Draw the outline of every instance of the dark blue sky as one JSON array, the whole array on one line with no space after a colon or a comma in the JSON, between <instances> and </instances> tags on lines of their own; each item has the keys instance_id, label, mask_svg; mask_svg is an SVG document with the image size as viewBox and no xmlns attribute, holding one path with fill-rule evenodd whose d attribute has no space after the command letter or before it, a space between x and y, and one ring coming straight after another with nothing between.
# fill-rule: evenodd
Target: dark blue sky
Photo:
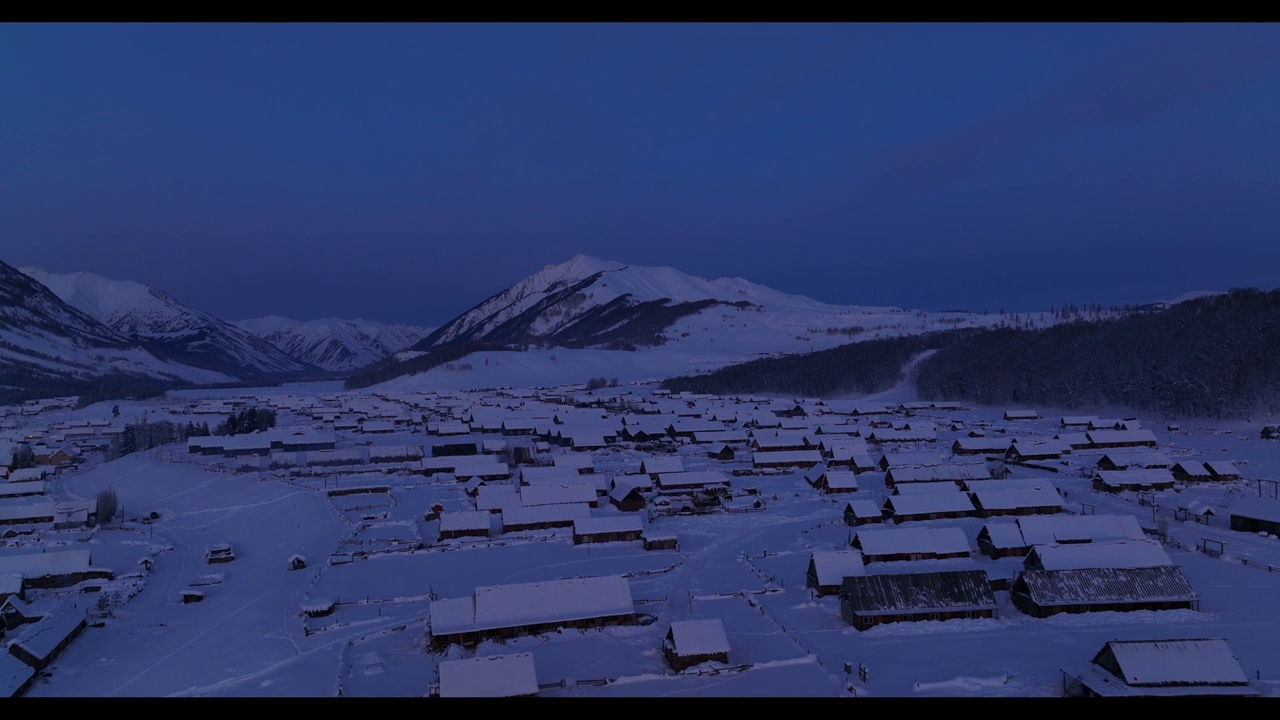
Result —
<instances>
[{"instance_id":1,"label":"dark blue sky","mask_svg":"<svg viewBox=\"0 0 1280 720\"><path fill-rule=\"evenodd\" d=\"M942 309L1042 309L1069 301L1116 303L1168 298L1193 290L1280 284L1280 25L974 24L148 24L0 25L0 261L143 281L228 320L276 314L305 319L331 315L437 325L549 263L580 253L642 265L670 265L707 278L731 275L830 302Z\"/></svg>"}]
</instances>

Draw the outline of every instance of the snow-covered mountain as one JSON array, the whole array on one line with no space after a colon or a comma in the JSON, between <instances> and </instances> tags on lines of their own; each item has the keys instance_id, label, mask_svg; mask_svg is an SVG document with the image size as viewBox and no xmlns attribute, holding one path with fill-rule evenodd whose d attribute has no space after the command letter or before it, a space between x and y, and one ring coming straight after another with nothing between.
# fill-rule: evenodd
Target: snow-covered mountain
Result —
<instances>
[{"instance_id":1,"label":"snow-covered mountain","mask_svg":"<svg viewBox=\"0 0 1280 720\"><path fill-rule=\"evenodd\" d=\"M293 357L261 338L233 324L186 305L161 291L136 281L118 281L87 272L59 274L25 266L21 271L46 287L69 305L125 336L141 344L157 356L241 379L314 373L316 368Z\"/></svg>"},{"instance_id":2,"label":"snow-covered mountain","mask_svg":"<svg viewBox=\"0 0 1280 720\"><path fill-rule=\"evenodd\" d=\"M548 266L485 301L438 329L413 348L419 351L469 341L496 343L540 343L568 347L621 347L637 345L660 345L669 339L662 334L674 321L718 305L752 313L762 308L813 314L840 310L806 297L785 294L740 278L702 279L669 267L641 267L579 255L564 263Z\"/></svg>"},{"instance_id":3,"label":"snow-covered mountain","mask_svg":"<svg viewBox=\"0 0 1280 720\"><path fill-rule=\"evenodd\" d=\"M238 321L238 326L266 340L290 355L320 368L335 372L349 372L375 363L411 346L434 329L401 324L389 324L361 319L326 318L308 321L299 321L272 315L267 317Z\"/></svg>"},{"instance_id":4,"label":"snow-covered mountain","mask_svg":"<svg viewBox=\"0 0 1280 720\"><path fill-rule=\"evenodd\" d=\"M227 375L160 358L142 347L138 340L127 337L66 302L44 285L18 270L0 261L0 383L11 389L27 390L57 382L87 380L117 373L200 383L225 382L233 379Z\"/></svg>"},{"instance_id":5,"label":"snow-covered mountain","mask_svg":"<svg viewBox=\"0 0 1280 720\"><path fill-rule=\"evenodd\" d=\"M1054 323L1050 317L905 310L893 307L831 305L803 296L784 293L740 278L703 279L669 267L641 267L579 255L564 263L547 266L450 321L398 356L400 366L386 362L353 380L353 387L363 382L382 383L401 376L429 371L434 381L452 387L579 381L594 376L639 380L691 373L766 356L820 350L859 340L956 328L1004 325L1035 327ZM460 363L457 350L480 349L482 354ZM496 349L532 349L517 358ZM414 381L394 386L403 389L422 384Z\"/></svg>"}]
</instances>

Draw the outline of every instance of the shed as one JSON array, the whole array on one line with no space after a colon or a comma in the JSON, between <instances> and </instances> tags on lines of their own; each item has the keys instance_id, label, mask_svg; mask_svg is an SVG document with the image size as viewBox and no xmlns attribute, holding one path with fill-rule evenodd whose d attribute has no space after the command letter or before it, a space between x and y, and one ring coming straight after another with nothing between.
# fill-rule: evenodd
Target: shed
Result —
<instances>
[{"instance_id":1,"label":"shed","mask_svg":"<svg viewBox=\"0 0 1280 720\"><path fill-rule=\"evenodd\" d=\"M663 651L666 658L674 670L680 672L687 668L704 662L715 661L727 664L730 646L721 620L717 619L673 621L664 638Z\"/></svg>"}]
</instances>

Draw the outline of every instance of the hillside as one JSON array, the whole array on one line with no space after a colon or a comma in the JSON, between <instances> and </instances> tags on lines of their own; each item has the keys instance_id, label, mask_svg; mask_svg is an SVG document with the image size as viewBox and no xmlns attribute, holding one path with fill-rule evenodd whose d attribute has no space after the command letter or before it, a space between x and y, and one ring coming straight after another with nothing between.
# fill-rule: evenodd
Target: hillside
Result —
<instances>
[{"instance_id":1,"label":"hillside","mask_svg":"<svg viewBox=\"0 0 1280 720\"><path fill-rule=\"evenodd\" d=\"M993 404L1049 405L1070 408L1109 404L1190 417L1246 417L1253 413L1280 412L1280 291L1236 290L1227 293L1195 298L1152 313L1137 313L1101 323L1070 323L1035 331L1001 329L974 333L942 349L919 364L915 382L922 398Z\"/></svg>"},{"instance_id":2,"label":"hillside","mask_svg":"<svg viewBox=\"0 0 1280 720\"><path fill-rule=\"evenodd\" d=\"M237 379L276 378L314 374L318 368L299 360L246 330L183 303L161 291L139 282L114 280L86 272L59 274L28 267L20 270L47 287L65 302L141 345L160 357L224 374Z\"/></svg>"}]
</instances>

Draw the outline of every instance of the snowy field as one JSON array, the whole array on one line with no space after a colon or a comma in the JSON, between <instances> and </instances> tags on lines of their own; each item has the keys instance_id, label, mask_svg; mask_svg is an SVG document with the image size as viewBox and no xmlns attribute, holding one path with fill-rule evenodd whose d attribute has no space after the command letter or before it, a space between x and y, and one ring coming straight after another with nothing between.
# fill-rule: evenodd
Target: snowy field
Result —
<instances>
[{"instance_id":1,"label":"snowy field","mask_svg":"<svg viewBox=\"0 0 1280 720\"><path fill-rule=\"evenodd\" d=\"M603 500L592 517L638 516L647 535L675 535L679 549L645 550L639 541L574 545L570 528L502 532L496 515L490 536L441 540L430 509L475 510L474 501L454 477L359 466L361 483L386 485L390 491L329 497L344 470L300 476L284 471L237 472L227 458L189 454L182 444L147 450L107 463L95 452L51 481L48 493L58 500L89 499L111 486L123 505L123 519L106 528L39 529L2 540L1 555L88 547L94 567L109 568L116 576L98 592L70 588L28 591L28 601L95 608L105 594L108 615L76 637L26 691L26 697L115 696L425 696L433 693L441 661L531 652L542 697L786 696L791 697L1061 696L1066 673L1079 675L1108 640L1224 638L1259 693L1280 692L1280 625L1273 612L1280 593L1280 539L1229 530L1226 506L1280 479L1280 442L1259 440L1260 423L1183 421L1171 432L1166 418L1138 417L1171 460L1228 460L1242 471L1242 480L1188 484L1150 495L1099 493L1082 473L1100 458L1100 451L1077 451L1050 462L1059 472L1010 465L1013 479L1039 478L1059 489L1067 513L1132 514L1145 529L1167 526L1166 551L1200 596L1199 610L1101 612L1033 619L1014 606L1007 591L996 591L996 618L892 623L859 631L841 618L837 596L817 597L805 582L811 552L846 549L856 529L843 523L842 508L852 498L885 499L884 472L860 473L856 494L823 494L804 480L824 468L749 474L752 453L739 443L736 461L712 460L702 445L683 443L675 451L688 471L718 470L731 479L732 511L682 515L624 513ZM626 577L641 623L559 631L432 651L429 641L433 600L468 597L478 587L619 574ZM344 393L332 383L261 390L185 391L160 400L123 403L116 424L141 417L201 420L185 414L196 403L253 395L278 409L278 427L301 426L337 435L337 449L417 444L430 459L434 443L516 438L481 432L442 438L418 426L375 435L329 430L305 408L436 404L412 412L445 419L499 399L472 394ZM1001 407L917 412L910 420L934 423L938 441L911 448L946 454L953 441L977 427L1025 440L1053 438L1061 416L1085 413L1038 407L1039 420L1003 421ZM673 620L720 619L729 643L729 663L711 661L675 673L662 655L663 639ZM976 552L976 537L987 519L960 518L906 522L899 527L960 527L974 549L969 559L894 563L926 569L947 563L1010 578L1022 568L1022 558L992 559ZM622 441L591 452L595 479L635 474L647 454ZM10 433L39 434L58 422L112 418L110 403L19 417ZM1207 524L1173 519L1172 510L1192 499L1216 510ZM234 547L235 561L210 566L203 555L208 545L226 542ZM568 408L526 397L502 403L563 412ZM912 400L908 388L875 397L886 404ZM1223 543L1221 557L1197 551L1206 539ZM1134 417L1115 408L1087 411L1102 417ZM307 618L303 610L331 606L332 614ZM608 412L606 423L621 428L623 412ZM554 446L539 459L579 451ZM183 603L183 592L202 592L201 602ZM835 416L800 418L813 425L830 423ZM289 569L293 555L305 557L305 568ZM650 386L622 389L649 398ZM767 403L738 403L743 418L751 407Z\"/></svg>"}]
</instances>

